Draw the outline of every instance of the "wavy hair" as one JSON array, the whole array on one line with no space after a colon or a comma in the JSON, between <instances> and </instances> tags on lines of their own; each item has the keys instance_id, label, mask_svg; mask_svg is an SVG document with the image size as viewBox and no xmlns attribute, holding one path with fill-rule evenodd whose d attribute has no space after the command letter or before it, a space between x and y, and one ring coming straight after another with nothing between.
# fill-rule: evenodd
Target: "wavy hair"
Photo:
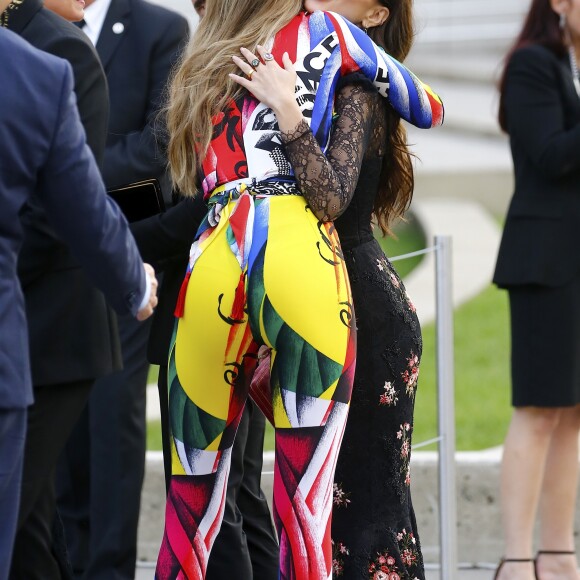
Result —
<instances>
[{"instance_id":1,"label":"wavy hair","mask_svg":"<svg viewBox=\"0 0 580 580\"><path fill-rule=\"evenodd\" d=\"M393 235L390 226L394 220L402 216L408 208L412 200L414 188L414 174L411 154L408 149L407 132L400 118L391 107L387 107L387 117L388 145L383 160L379 188L375 201L373 210L377 223L384 235ZM401 62L406 58L412 46L414 38L413 11L412 0L379 0L380 3L389 9L389 17L382 25L368 29L368 35L375 43L383 48L391 55Z\"/></svg>"},{"instance_id":2,"label":"wavy hair","mask_svg":"<svg viewBox=\"0 0 580 580\"><path fill-rule=\"evenodd\" d=\"M301 10L301 0L213 0L206 5L206 12L172 76L169 88L169 99L165 114L168 141L167 156L173 182L183 195L192 196L196 193L199 162L206 154L213 132L212 119L245 89L228 78L228 73L240 73L231 56L239 54L239 47L246 47L253 51L257 44L265 44Z\"/></svg>"}]
</instances>

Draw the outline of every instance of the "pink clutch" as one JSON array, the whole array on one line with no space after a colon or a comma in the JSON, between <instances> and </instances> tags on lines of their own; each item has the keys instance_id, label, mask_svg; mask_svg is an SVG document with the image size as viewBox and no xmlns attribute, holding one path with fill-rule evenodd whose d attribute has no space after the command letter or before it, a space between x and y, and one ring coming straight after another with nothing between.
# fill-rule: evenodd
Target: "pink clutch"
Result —
<instances>
[{"instance_id":1,"label":"pink clutch","mask_svg":"<svg viewBox=\"0 0 580 580\"><path fill-rule=\"evenodd\" d=\"M272 425L274 426L274 421L272 401L272 394L270 384L270 349L265 346L261 346L258 353L259 362L252 379L249 390L249 395Z\"/></svg>"}]
</instances>

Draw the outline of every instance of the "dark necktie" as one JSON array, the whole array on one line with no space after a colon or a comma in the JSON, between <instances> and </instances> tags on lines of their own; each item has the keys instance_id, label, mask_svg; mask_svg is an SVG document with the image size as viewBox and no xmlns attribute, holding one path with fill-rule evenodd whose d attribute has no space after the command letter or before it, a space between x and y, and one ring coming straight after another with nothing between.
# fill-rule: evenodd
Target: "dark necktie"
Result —
<instances>
[{"instance_id":1,"label":"dark necktie","mask_svg":"<svg viewBox=\"0 0 580 580\"><path fill-rule=\"evenodd\" d=\"M83 18L82 20L74 22L72 23L76 26L81 29L87 24Z\"/></svg>"}]
</instances>

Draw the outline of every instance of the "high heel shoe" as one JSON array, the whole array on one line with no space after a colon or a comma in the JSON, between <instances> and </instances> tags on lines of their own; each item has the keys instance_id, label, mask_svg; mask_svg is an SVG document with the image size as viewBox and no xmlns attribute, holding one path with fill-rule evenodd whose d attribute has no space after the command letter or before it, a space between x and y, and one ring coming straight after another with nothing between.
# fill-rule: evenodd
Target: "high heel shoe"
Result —
<instances>
[{"instance_id":1,"label":"high heel shoe","mask_svg":"<svg viewBox=\"0 0 580 580\"><path fill-rule=\"evenodd\" d=\"M537 562L539 555L575 555L575 551L569 551L547 550L539 550L536 555L534 559L534 573L536 580L540 580L538 573Z\"/></svg>"},{"instance_id":2,"label":"high heel shoe","mask_svg":"<svg viewBox=\"0 0 580 580\"><path fill-rule=\"evenodd\" d=\"M504 564L509 563L534 563L534 574L535 572L535 559L529 558L522 559L502 558L499 563L498 567L497 567L495 572L494 579L495 580L499 577L499 574Z\"/></svg>"}]
</instances>

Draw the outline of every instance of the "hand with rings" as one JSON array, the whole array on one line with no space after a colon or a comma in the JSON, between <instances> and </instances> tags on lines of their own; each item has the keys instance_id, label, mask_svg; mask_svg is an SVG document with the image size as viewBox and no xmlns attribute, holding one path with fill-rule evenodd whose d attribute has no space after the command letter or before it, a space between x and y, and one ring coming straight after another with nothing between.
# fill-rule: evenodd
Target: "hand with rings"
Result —
<instances>
[{"instance_id":1,"label":"hand with rings","mask_svg":"<svg viewBox=\"0 0 580 580\"><path fill-rule=\"evenodd\" d=\"M248 90L259 100L275 112L289 106L295 106L295 95L296 74L294 66L286 52L282 57L283 67L278 64L271 53L267 52L265 48L259 45L257 47L258 56L245 48L239 49L243 57L233 56L233 60L245 76L230 74L230 78Z\"/></svg>"}]
</instances>

